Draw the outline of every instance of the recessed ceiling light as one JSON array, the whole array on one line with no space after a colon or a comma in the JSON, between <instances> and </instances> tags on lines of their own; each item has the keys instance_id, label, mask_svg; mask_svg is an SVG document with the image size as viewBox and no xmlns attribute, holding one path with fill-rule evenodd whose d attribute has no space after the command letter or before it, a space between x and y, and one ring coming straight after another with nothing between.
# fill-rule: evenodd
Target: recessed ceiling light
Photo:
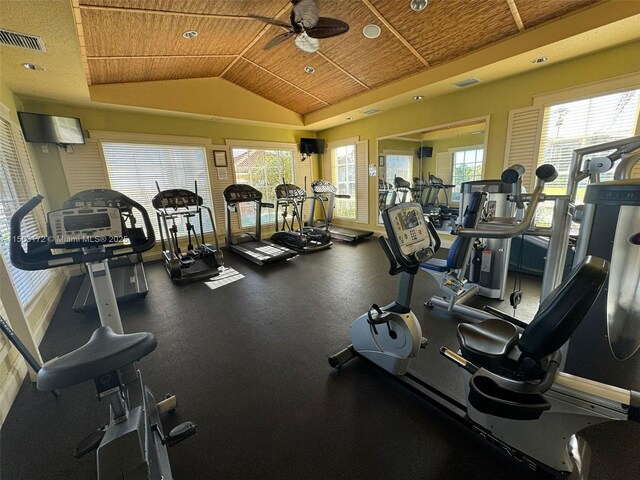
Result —
<instances>
[{"instance_id":1,"label":"recessed ceiling light","mask_svg":"<svg viewBox=\"0 0 640 480\"><path fill-rule=\"evenodd\" d=\"M411 5L411 9L417 12L419 12L423 10L427 5L428 1L426 0L411 0L410 5Z\"/></svg>"},{"instance_id":2,"label":"recessed ceiling light","mask_svg":"<svg viewBox=\"0 0 640 480\"><path fill-rule=\"evenodd\" d=\"M34 64L30 63L22 63L23 67L30 70L34 70L41 71L45 70L44 68Z\"/></svg>"},{"instance_id":3,"label":"recessed ceiling light","mask_svg":"<svg viewBox=\"0 0 640 480\"><path fill-rule=\"evenodd\" d=\"M316 69L314 67L310 66L305 66L304 69L305 73L310 74L311 74L315 73Z\"/></svg>"},{"instance_id":4,"label":"recessed ceiling light","mask_svg":"<svg viewBox=\"0 0 640 480\"><path fill-rule=\"evenodd\" d=\"M539 63L543 63L549 60L549 57L545 56L541 56L532 60L531 63L537 64Z\"/></svg>"},{"instance_id":5,"label":"recessed ceiling light","mask_svg":"<svg viewBox=\"0 0 640 480\"><path fill-rule=\"evenodd\" d=\"M421 95L417 95L413 97L415 101L422 100L423 98L423 96Z\"/></svg>"},{"instance_id":6,"label":"recessed ceiling light","mask_svg":"<svg viewBox=\"0 0 640 480\"><path fill-rule=\"evenodd\" d=\"M187 31L182 34L183 38L187 39L191 39L195 38L198 34L198 32L196 31Z\"/></svg>"},{"instance_id":7,"label":"recessed ceiling light","mask_svg":"<svg viewBox=\"0 0 640 480\"><path fill-rule=\"evenodd\" d=\"M363 35L367 38L372 39L376 38L381 34L381 30L379 26L374 24L368 24L370 25L366 25L363 29Z\"/></svg>"}]
</instances>

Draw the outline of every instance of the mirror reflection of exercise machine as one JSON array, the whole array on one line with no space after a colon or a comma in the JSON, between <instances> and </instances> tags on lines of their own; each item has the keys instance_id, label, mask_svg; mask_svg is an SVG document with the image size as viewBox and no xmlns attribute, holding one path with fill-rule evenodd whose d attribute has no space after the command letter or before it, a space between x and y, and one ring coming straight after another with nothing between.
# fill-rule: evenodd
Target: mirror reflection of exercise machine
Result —
<instances>
[{"instance_id":1,"label":"mirror reflection of exercise machine","mask_svg":"<svg viewBox=\"0 0 640 480\"><path fill-rule=\"evenodd\" d=\"M148 291L148 286L141 254L132 254L109 258L109 265L115 293L118 302L124 302L146 297ZM63 208L97 207L104 206L112 206L120 209L124 223L125 235L132 243L139 241L141 231L136 225L138 220L128 204L122 201L123 195L116 191L108 189L93 189L76 193L64 203ZM88 309L96 309L96 302L88 273L84 279L72 307L73 311L81 313Z\"/></svg>"},{"instance_id":2,"label":"mirror reflection of exercise machine","mask_svg":"<svg viewBox=\"0 0 640 480\"><path fill-rule=\"evenodd\" d=\"M161 191L157 182L158 194L151 200L156 212L161 240L163 257L165 268L171 279L177 283L187 281L204 279L219 275L220 269L224 264L223 256L219 247L214 219L211 210L208 206L203 205L203 199L197 192L197 181L195 185L195 192L184 189L170 189ZM207 212L207 219L211 228L214 244L205 243L203 209ZM188 243L185 251L180 247L179 238L179 224L184 226L187 233ZM191 222L191 218L197 218L198 230ZM167 223L171 220L171 226Z\"/></svg>"},{"instance_id":3,"label":"mirror reflection of exercise machine","mask_svg":"<svg viewBox=\"0 0 640 480\"><path fill-rule=\"evenodd\" d=\"M401 177L396 176L393 181L394 187L391 200L391 204L393 205L407 202L412 200L412 194L411 183L407 180Z\"/></svg>"},{"instance_id":4,"label":"mirror reflection of exercise machine","mask_svg":"<svg viewBox=\"0 0 640 480\"><path fill-rule=\"evenodd\" d=\"M327 180L319 179L312 182L311 186L313 194L310 198L308 225L322 228L324 227L328 228L332 238L348 242L353 242L373 235L373 231L357 229L356 228L337 226L332 224L336 199L349 199L351 195L341 194L337 194L337 187ZM320 203L323 216L323 220L314 220L316 201Z\"/></svg>"},{"instance_id":5,"label":"mirror reflection of exercise machine","mask_svg":"<svg viewBox=\"0 0 640 480\"><path fill-rule=\"evenodd\" d=\"M609 270L609 262L588 255L540 307L533 321L524 329L506 320L494 318L475 324L459 323L456 328L461 354L444 347L426 359L439 364L424 374L415 369L417 359L430 353L420 351L425 344L420 323L410 308L414 277L420 265L439 244L436 231L425 222L420 204L407 203L391 207L382 213L388 240L381 237L381 243L390 263L390 274L401 274L395 302L383 307L374 306L350 325L351 345L329 358L331 367L340 368L356 356L365 358L393 375L403 383L529 468L578 479L586 478L590 459L580 455L590 452L587 444L577 433L588 426L611 421L640 421L640 393L558 372L562 357L560 350L587 313L604 284ZM446 374L463 377L466 388L463 397L440 387ZM443 358L462 368L452 371Z\"/></svg>"},{"instance_id":6,"label":"mirror reflection of exercise machine","mask_svg":"<svg viewBox=\"0 0 640 480\"><path fill-rule=\"evenodd\" d=\"M328 229L309 225L305 226L302 217L304 204L307 198L306 190L285 182L275 187L276 200L275 209L275 232L270 238L274 242L302 253L310 253L326 249L332 246L331 235ZM283 221L279 224L279 216Z\"/></svg>"},{"instance_id":7,"label":"mirror reflection of exercise machine","mask_svg":"<svg viewBox=\"0 0 640 480\"><path fill-rule=\"evenodd\" d=\"M250 185L242 184L232 184L225 188L223 195L225 200L226 244L230 251L243 257L259 265L264 265L289 259L297 255L297 251L261 239L262 207L274 208L273 204L262 202L262 193ZM255 208L254 224L256 229L252 232L244 232L237 234L232 234L232 221L231 212L241 215L241 210L244 205Z\"/></svg>"},{"instance_id":8,"label":"mirror reflection of exercise machine","mask_svg":"<svg viewBox=\"0 0 640 480\"><path fill-rule=\"evenodd\" d=\"M97 329L85 345L69 353L46 362L37 373L37 386L40 391L57 390L90 380L94 381L99 399L105 399L110 405L110 419L108 425L87 436L76 448L75 456L79 457L96 449L98 480L172 480L167 448L195 434L196 426L191 422L185 422L172 429L168 436L163 433L160 413L176 409L177 403L175 396L170 395L157 404L150 389L145 385L135 362L151 353L157 346L155 338L151 333L124 334L110 274L108 259L124 255L139 254L152 248L155 243L155 235L147 212L141 205L120 193L117 204L94 206L69 207L48 213L48 237L28 238L21 230L21 221L41 203L43 196L36 196L16 211L11 220L10 259L15 267L25 270L41 270L85 263L91 281L102 326ZM123 211L132 214L133 209L143 217L144 227L133 231L125 227Z\"/></svg>"}]
</instances>

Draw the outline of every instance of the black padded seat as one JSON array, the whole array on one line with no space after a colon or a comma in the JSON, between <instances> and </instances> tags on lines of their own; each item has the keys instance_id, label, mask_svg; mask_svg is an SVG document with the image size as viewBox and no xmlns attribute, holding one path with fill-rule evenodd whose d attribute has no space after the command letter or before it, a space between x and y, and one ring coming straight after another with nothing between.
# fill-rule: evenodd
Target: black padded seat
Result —
<instances>
[{"instance_id":1,"label":"black padded seat","mask_svg":"<svg viewBox=\"0 0 640 480\"><path fill-rule=\"evenodd\" d=\"M478 354L489 357L503 357L515 346L518 340L518 330L513 324L499 319L488 319L479 324L470 324L462 323L457 326L459 340L462 349Z\"/></svg>"},{"instance_id":2,"label":"black padded seat","mask_svg":"<svg viewBox=\"0 0 640 480\"><path fill-rule=\"evenodd\" d=\"M109 326L103 326L94 331L89 341L81 347L63 356L47 362L39 371L37 377L37 388L42 391L49 391L63 388L96 378L130 364L142 358L152 352L157 347L157 342L153 334L145 332L130 334L116 334Z\"/></svg>"}]
</instances>

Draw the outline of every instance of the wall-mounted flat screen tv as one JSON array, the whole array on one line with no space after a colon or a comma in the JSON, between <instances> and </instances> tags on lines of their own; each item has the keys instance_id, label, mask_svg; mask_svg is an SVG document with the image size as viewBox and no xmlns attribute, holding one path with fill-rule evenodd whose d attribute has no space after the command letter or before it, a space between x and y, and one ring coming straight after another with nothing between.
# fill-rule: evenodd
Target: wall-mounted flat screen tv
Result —
<instances>
[{"instance_id":1,"label":"wall-mounted flat screen tv","mask_svg":"<svg viewBox=\"0 0 640 480\"><path fill-rule=\"evenodd\" d=\"M323 154L324 152L325 143L324 139L308 138L300 138L300 152L305 155L316 154Z\"/></svg>"},{"instance_id":2,"label":"wall-mounted flat screen tv","mask_svg":"<svg viewBox=\"0 0 640 480\"><path fill-rule=\"evenodd\" d=\"M81 124L79 118L55 116L24 112L17 112L24 136L27 142L43 143L52 143L64 145L85 143L84 136Z\"/></svg>"}]
</instances>

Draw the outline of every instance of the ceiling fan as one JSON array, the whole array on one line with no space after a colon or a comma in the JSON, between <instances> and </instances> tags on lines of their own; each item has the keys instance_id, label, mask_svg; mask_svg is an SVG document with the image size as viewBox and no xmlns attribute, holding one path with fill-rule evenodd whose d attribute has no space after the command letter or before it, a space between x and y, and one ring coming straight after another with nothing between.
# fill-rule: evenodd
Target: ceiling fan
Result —
<instances>
[{"instance_id":1,"label":"ceiling fan","mask_svg":"<svg viewBox=\"0 0 640 480\"><path fill-rule=\"evenodd\" d=\"M295 38L294 43L300 50L310 53L316 52L320 48L320 43L318 39L332 37L346 33L349 29L349 25L341 20L319 16L318 0L291 0L293 7L290 16L290 23L267 17L251 15L251 18L270 24L285 28L287 31L275 37L265 45L264 50L268 50L293 37Z\"/></svg>"}]
</instances>

